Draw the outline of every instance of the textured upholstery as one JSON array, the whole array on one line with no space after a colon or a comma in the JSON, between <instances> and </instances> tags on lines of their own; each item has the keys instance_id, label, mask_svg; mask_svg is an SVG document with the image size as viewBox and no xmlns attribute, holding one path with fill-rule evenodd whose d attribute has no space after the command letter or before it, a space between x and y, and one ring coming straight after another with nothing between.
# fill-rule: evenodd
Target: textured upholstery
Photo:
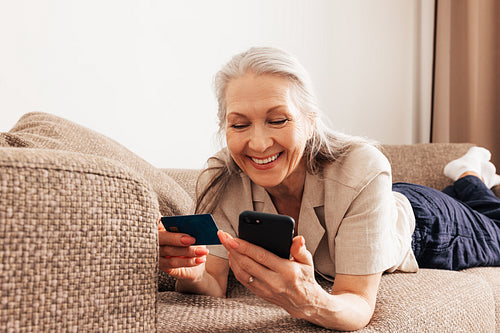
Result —
<instances>
[{"instance_id":1,"label":"textured upholstery","mask_svg":"<svg viewBox=\"0 0 500 333\"><path fill-rule=\"evenodd\" d=\"M143 180L118 163L102 157L51 150L12 148L0 148L0 332L29 332L154 331L156 326L157 254L157 230L158 202Z\"/></svg>"},{"instance_id":2,"label":"textured upholstery","mask_svg":"<svg viewBox=\"0 0 500 333\"><path fill-rule=\"evenodd\" d=\"M500 267L475 267L477 268L472 268L462 271L464 273L474 275L490 283L495 301L496 306L495 309L496 317L495 315L496 328L496 332L500 332Z\"/></svg>"},{"instance_id":3,"label":"textured upholstery","mask_svg":"<svg viewBox=\"0 0 500 333\"><path fill-rule=\"evenodd\" d=\"M167 175L145 161L115 141L101 134L65 119L46 113L36 112L25 114L8 133L0 133L0 146L46 149L69 151L105 157L119 162L130 169L145 180L146 184L151 187L158 198L160 209L163 216L185 214L191 210L193 203L190 197ZM177 193L173 197L171 193Z\"/></svg>"},{"instance_id":4,"label":"textured upholstery","mask_svg":"<svg viewBox=\"0 0 500 333\"><path fill-rule=\"evenodd\" d=\"M458 272L423 269L415 274L396 273L384 275L381 282L375 312L370 324L358 332L495 332L494 300L488 283L477 277ZM292 317L281 308L256 297L232 277L229 286L230 290L226 299L219 299L206 296L181 294L174 292L160 292L158 307L158 331L163 332L331 332L331 331ZM318 278L326 290L331 290L329 282Z\"/></svg>"}]
</instances>

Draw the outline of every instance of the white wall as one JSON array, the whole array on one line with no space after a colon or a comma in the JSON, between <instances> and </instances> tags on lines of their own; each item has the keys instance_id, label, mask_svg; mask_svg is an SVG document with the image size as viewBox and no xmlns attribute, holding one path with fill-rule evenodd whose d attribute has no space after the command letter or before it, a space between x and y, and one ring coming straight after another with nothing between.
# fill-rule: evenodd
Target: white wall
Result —
<instances>
[{"instance_id":1,"label":"white wall","mask_svg":"<svg viewBox=\"0 0 500 333\"><path fill-rule=\"evenodd\" d=\"M431 0L381 0L377 1L359 0L210 0L172 1L158 0L14 1L0 0L0 131L8 131L22 114L32 111L44 111L65 117L112 137L156 166L167 167L199 168L210 155L218 149L214 139L216 106L211 85L213 75L230 56L253 45L266 45L282 47L295 54L310 72L322 107L334 128L353 134L368 136L384 143L409 143L424 141L429 102L425 90L429 85L429 32Z\"/></svg>"}]
</instances>

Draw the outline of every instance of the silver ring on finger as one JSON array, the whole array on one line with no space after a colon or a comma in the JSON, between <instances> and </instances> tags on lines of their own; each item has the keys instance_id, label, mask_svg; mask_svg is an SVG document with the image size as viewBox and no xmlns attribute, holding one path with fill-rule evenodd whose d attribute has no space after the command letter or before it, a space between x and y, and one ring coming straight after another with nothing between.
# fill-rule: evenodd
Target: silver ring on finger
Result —
<instances>
[{"instance_id":1,"label":"silver ring on finger","mask_svg":"<svg viewBox=\"0 0 500 333\"><path fill-rule=\"evenodd\" d=\"M250 276L248 280L248 284L250 284L254 281L254 277L252 276Z\"/></svg>"}]
</instances>

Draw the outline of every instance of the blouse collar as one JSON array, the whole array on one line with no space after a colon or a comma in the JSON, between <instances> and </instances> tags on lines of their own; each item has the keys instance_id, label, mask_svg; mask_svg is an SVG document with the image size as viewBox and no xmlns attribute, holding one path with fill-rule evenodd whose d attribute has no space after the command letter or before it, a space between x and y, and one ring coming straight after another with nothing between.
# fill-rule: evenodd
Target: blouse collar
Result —
<instances>
[{"instance_id":1,"label":"blouse collar","mask_svg":"<svg viewBox=\"0 0 500 333\"><path fill-rule=\"evenodd\" d=\"M325 196L324 183L319 176L311 174L307 172L306 175L303 193L298 224L298 234L304 236L307 248L313 255L323 237L325 230L321 222L324 218L324 209L323 210ZM278 213L274 205L268 192L262 187L252 182L252 198L255 211L276 214Z\"/></svg>"}]
</instances>

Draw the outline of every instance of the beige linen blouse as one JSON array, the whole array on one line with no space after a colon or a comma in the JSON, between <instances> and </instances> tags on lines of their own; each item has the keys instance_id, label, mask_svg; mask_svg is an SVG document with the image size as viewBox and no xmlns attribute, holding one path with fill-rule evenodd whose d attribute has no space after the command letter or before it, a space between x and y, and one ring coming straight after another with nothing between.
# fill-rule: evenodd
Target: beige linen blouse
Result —
<instances>
[{"instance_id":1,"label":"beige linen blouse","mask_svg":"<svg viewBox=\"0 0 500 333\"><path fill-rule=\"evenodd\" d=\"M385 271L392 272L396 270L408 272L417 272L418 266L411 248L411 236L415 227L415 219L410 203L404 195L392 191L391 167L385 156L376 148L367 144L354 147L347 155L328 165L320 176L307 173L305 183L298 224L298 234L304 236L307 249L313 254L315 270L324 276L334 277L336 273L358 275L372 274ZM253 183L244 173L240 172L232 177L213 215L219 228L236 237L238 228L238 216L244 209L270 213L278 213L270 197L264 188ZM227 258L227 253L223 246L209 246L210 253L223 258Z\"/></svg>"}]
</instances>

